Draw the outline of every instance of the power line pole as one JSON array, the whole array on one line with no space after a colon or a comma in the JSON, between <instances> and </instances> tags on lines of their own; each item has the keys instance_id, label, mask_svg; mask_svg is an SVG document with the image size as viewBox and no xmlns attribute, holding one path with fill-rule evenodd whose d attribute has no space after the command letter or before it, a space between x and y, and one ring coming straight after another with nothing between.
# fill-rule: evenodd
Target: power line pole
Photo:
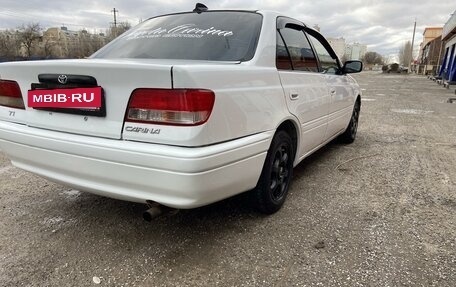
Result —
<instances>
[{"instance_id":1,"label":"power line pole","mask_svg":"<svg viewBox=\"0 0 456 287\"><path fill-rule=\"evenodd\" d=\"M411 52L411 61L412 63L413 59L413 53L414 43L416 28L416 19L415 17L414 28L413 35L412 39L411 48L410 54ZM411 64L410 62L409 67L410 65L409 71L410 73L411 69Z\"/></svg>"},{"instance_id":2,"label":"power line pole","mask_svg":"<svg viewBox=\"0 0 456 287\"><path fill-rule=\"evenodd\" d=\"M110 11L113 12L114 20L114 22L112 22L113 26L112 28L111 26L111 34L115 36L113 37L117 37L117 15L119 12L120 11L115 8L112 8L114 9Z\"/></svg>"},{"instance_id":3,"label":"power line pole","mask_svg":"<svg viewBox=\"0 0 456 287\"><path fill-rule=\"evenodd\" d=\"M114 22L113 22L115 29L117 26L117 13L119 13L118 9L117 11L116 8L112 8L114 9L110 11L113 12L114 18Z\"/></svg>"}]
</instances>

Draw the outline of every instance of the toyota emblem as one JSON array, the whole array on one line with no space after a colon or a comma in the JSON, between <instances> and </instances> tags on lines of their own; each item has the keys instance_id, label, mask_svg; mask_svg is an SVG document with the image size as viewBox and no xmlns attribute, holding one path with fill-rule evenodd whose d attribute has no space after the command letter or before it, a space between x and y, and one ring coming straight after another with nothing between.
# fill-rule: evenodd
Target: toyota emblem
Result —
<instances>
[{"instance_id":1,"label":"toyota emblem","mask_svg":"<svg viewBox=\"0 0 456 287\"><path fill-rule=\"evenodd\" d=\"M68 79L67 75L59 75L58 78L58 82L62 84L66 84L68 80Z\"/></svg>"}]
</instances>

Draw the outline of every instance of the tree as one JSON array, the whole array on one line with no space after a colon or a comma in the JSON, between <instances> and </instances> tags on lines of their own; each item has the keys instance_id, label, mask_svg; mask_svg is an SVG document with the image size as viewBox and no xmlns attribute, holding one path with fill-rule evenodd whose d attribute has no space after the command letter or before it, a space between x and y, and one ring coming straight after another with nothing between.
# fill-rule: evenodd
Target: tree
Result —
<instances>
[{"instance_id":1,"label":"tree","mask_svg":"<svg viewBox=\"0 0 456 287\"><path fill-rule=\"evenodd\" d=\"M0 56L1 60L12 60L18 57L25 57L29 58L33 56L45 58L51 57L52 58L83 58L89 56L113 39L128 30L132 26L127 22L118 23L116 27L110 27L108 37L103 34L91 34L86 30L76 31L68 31L67 29L51 28L44 31L42 27L39 23L35 23L23 24L15 30L0 30Z\"/></svg>"},{"instance_id":2,"label":"tree","mask_svg":"<svg viewBox=\"0 0 456 287\"><path fill-rule=\"evenodd\" d=\"M109 29L108 36L108 41L110 41L119 36L131 28L131 24L128 22L120 22L122 23L118 23L116 27L112 27Z\"/></svg>"},{"instance_id":3,"label":"tree","mask_svg":"<svg viewBox=\"0 0 456 287\"><path fill-rule=\"evenodd\" d=\"M371 52L366 52L362 60L365 64L369 65L373 65L377 64L379 65L383 65L384 61L383 60L383 56L376 52L370 51Z\"/></svg>"},{"instance_id":4,"label":"tree","mask_svg":"<svg viewBox=\"0 0 456 287\"><path fill-rule=\"evenodd\" d=\"M90 56L93 52L91 35L85 30L83 30L78 33L79 51L78 58L82 58Z\"/></svg>"},{"instance_id":5,"label":"tree","mask_svg":"<svg viewBox=\"0 0 456 287\"><path fill-rule=\"evenodd\" d=\"M44 54L45 57L49 57L54 58L52 57L57 57L58 55L55 50L59 46L57 42L49 39L45 39L44 42L43 50Z\"/></svg>"},{"instance_id":6,"label":"tree","mask_svg":"<svg viewBox=\"0 0 456 287\"><path fill-rule=\"evenodd\" d=\"M0 32L0 58L11 59L12 59L18 55L18 45L17 36L15 32L7 30Z\"/></svg>"},{"instance_id":7,"label":"tree","mask_svg":"<svg viewBox=\"0 0 456 287\"><path fill-rule=\"evenodd\" d=\"M39 23L28 23L30 24L20 26L18 29L18 38L20 42L25 49L25 56L28 57L32 56L33 51L37 45L37 43L40 38L40 33L42 29Z\"/></svg>"},{"instance_id":8,"label":"tree","mask_svg":"<svg viewBox=\"0 0 456 287\"><path fill-rule=\"evenodd\" d=\"M399 58L400 64L402 64L404 66L409 66L412 61L411 48L411 43L412 42L408 41L399 49Z\"/></svg>"}]
</instances>

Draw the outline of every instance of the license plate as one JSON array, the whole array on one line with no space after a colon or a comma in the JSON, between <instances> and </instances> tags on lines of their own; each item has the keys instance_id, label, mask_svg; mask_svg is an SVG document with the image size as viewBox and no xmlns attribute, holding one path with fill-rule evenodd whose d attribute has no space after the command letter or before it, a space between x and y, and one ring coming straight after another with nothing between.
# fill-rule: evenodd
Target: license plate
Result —
<instances>
[{"instance_id":1,"label":"license plate","mask_svg":"<svg viewBox=\"0 0 456 287\"><path fill-rule=\"evenodd\" d=\"M54 89L37 89L28 91L28 107L35 108L62 108L85 109L99 109L102 105L102 87L86 87L84 88Z\"/></svg>"}]
</instances>

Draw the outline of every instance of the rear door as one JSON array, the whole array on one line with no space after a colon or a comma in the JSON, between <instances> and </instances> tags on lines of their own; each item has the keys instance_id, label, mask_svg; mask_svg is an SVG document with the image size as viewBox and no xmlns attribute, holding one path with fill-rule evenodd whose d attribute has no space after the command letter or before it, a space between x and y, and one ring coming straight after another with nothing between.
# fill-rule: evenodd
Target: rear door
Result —
<instances>
[{"instance_id":1,"label":"rear door","mask_svg":"<svg viewBox=\"0 0 456 287\"><path fill-rule=\"evenodd\" d=\"M284 91L288 108L290 112L298 118L301 126L301 145L297 152L300 159L317 147L323 142L327 126L327 117L330 99L325 75L320 73L317 60L309 42L302 29L304 28L300 23L288 18L278 18L277 27L277 43L276 64Z\"/></svg>"}]
</instances>

